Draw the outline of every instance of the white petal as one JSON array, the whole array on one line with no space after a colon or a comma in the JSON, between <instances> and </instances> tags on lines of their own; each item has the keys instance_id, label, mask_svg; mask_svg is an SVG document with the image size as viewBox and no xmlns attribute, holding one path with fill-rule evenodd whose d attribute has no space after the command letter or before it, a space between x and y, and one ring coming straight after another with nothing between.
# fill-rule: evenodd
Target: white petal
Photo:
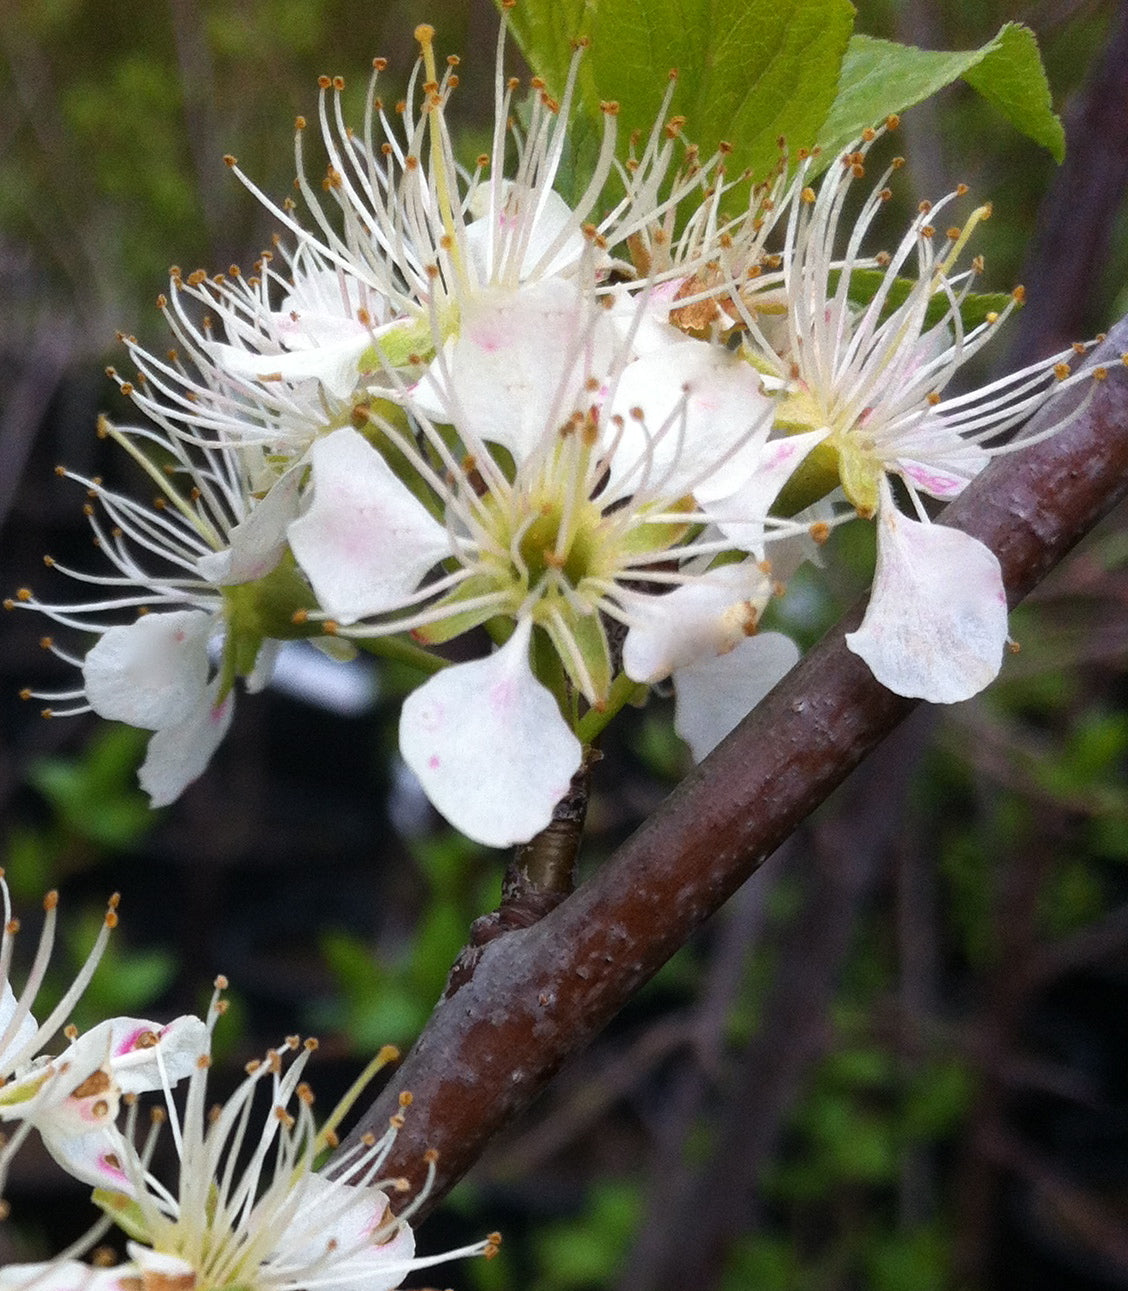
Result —
<instances>
[{"instance_id":1,"label":"white petal","mask_svg":"<svg viewBox=\"0 0 1128 1291\"><path fill-rule=\"evenodd\" d=\"M678 670L674 675L676 701L675 730L689 746L695 761L701 761L785 675L800 658L799 649L791 639L780 633L765 632L744 640L728 653L703 660Z\"/></svg>"},{"instance_id":2,"label":"white petal","mask_svg":"<svg viewBox=\"0 0 1128 1291\"><path fill-rule=\"evenodd\" d=\"M829 431L824 428L772 440L764 444L752 470L735 491L728 495L722 494L710 485L702 499L714 502L710 510L717 527L740 549L762 555L765 541L764 528L766 517L779 492L812 450L829 435Z\"/></svg>"},{"instance_id":3,"label":"white petal","mask_svg":"<svg viewBox=\"0 0 1128 1291\"><path fill-rule=\"evenodd\" d=\"M272 1253L288 1269L300 1270L306 1266L317 1276L319 1291L391 1291L402 1282L406 1266L414 1258L414 1234L408 1224L399 1225L388 1239L378 1244L372 1239L389 1217L388 1196L380 1187L356 1187L309 1173L300 1182L301 1200L286 1242ZM307 1224L317 1235L308 1238L305 1232ZM332 1278L325 1281L325 1271L331 1271Z\"/></svg>"},{"instance_id":4,"label":"white petal","mask_svg":"<svg viewBox=\"0 0 1128 1291\"><path fill-rule=\"evenodd\" d=\"M608 427L607 436L618 434L606 492L609 497L628 495L644 487L674 498L691 491L701 496L725 496L754 471L770 428L775 404L762 393L760 377L751 365L722 347L702 341L682 342L651 351L627 365L617 385L606 415L622 418L622 433Z\"/></svg>"},{"instance_id":5,"label":"white petal","mask_svg":"<svg viewBox=\"0 0 1128 1291\"><path fill-rule=\"evenodd\" d=\"M97 1269L78 1261L52 1262L48 1263L9 1265L0 1270L0 1291L14 1291L25 1288L29 1291L137 1291L136 1271L130 1266Z\"/></svg>"},{"instance_id":6,"label":"white petal","mask_svg":"<svg viewBox=\"0 0 1128 1291\"><path fill-rule=\"evenodd\" d=\"M686 280L682 278L657 283L641 295L632 284L626 284L610 293L613 303L608 315L623 342L630 338L632 354L641 356L674 344L695 345L695 340L669 322L670 311L677 303L677 294Z\"/></svg>"},{"instance_id":7,"label":"white petal","mask_svg":"<svg viewBox=\"0 0 1128 1291\"><path fill-rule=\"evenodd\" d=\"M132 1240L126 1245L129 1256L145 1276L144 1286L176 1288L195 1285L198 1271L192 1264L176 1256L157 1252ZM192 1279L188 1283L183 1279Z\"/></svg>"},{"instance_id":8,"label":"white petal","mask_svg":"<svg viewBox=\"0 0 1128 1291\"><path fill-rule=\"evenodd\" d=\"M277 317L280 331L285 338L287 331L298 333L311 331L310 315L357 326L357 313L363 309L376 322L384 321L388 311L388 303L385 297L367 284L340 269L317 264L307 267L303 251L308 251L309 244L299 246L292 268L294 286L283 299Z\"/></svg>"},{"instance_id":9,"label":"white petal","mask_svg":"<svg viewBox=\"0 0 1128 1291\"><path fill-rule=\"evenodd\" d=\"M915 521L899 514L891 503L883 503L879 514L876 569L868 607L858 631L846 635L846 645L867 663L877 680L900 695L941 703L957 702L980 692L1000 670L1007 634L1007 607L999 563L993 553L976 539L948 526Z\"/></svg>"},{"instance_id":10,"label":"white petal","mask_svg":"<svg viewBox=\"0 0 1128 1291\"><path fill-rule=\"evenodd\" d=\"M201 775L230 725L234 703L234 693L230 691L222 701L218 700L218 678L203 694L195 709L181 723L158 730L150 740L146 758L137 774L141 788L150 795L151 806L155 808L167 805L177 799L186 787Z\"/></svg>"},{"instance_id":11,"label":"white petal","mask_svg":"<svg viewBox=\"0 0 1128 1291\"><path fill-rule=\"evenodd\" d=\"M246 518L233 527L228 535L229 548L201 558L196 564L200 574L217 586L237 585L262 578L274 569L286 548L286 528L297 513L298 492L302 474L301 467L289 471L276 482Z\"/></svg>"},{"instance_id":12,"label":"white petal","mask_svg":"<svg viewBox=\"0 0 1128 1291\"><path fill-rule=\"evenodd\" d=\"M276 663L285 642L268 638L260 644L251 673L244 682L247 693L257 693L263 689L272 681Z\"/></svg>"},{"instance_id":13,"label":"white petal","mask_svg":"<svg viewBox=\"0 0 1128 1291\"><path fill-rule=\"evenodd\" d=\"M104 718L121 721L140 728L157 730L181 722L196 708L206 688L209 668L207 646L215 625L214 616L202 611L188 610L144 615L128 626L110 627L88 653L82 668L87 697L94 711Z\"/></svg>"},{"instance_id":14,"label":"white petal","mask_svg":"<svg viewBox=\"0 0 1128 1291\"><path fill-rule=\"evenodd\" d=\"M418 406L437 420L456 423L466 439L502 444L521 462L534 450L548 430L554 430L577 408L588 375L602 376L613 355L613 332L602 310L587 299L573 283L560 279L550 279L517 289L492 288L473 295L464 308L459 334L417 387Z\"/></svg>"},{"instance_id":15,"label":"white petal","mask_svg":"<svg viewBox=\"0 0 1128 1291\"><path fill-rule=\"evenodd\" d=\"M551 189L527 190L507 181L500 186L501 204L492 211L488 208L495 191L493 184L481 184L475 191L471 209L482 215L465 226L465 242L482 283L488 283L502 276L511 281L526 280L536 269L538 278L554 277L577 265L583 256L587 242L577 225L558 246L549 262L541 268L540 261L574 220L571 209L560 195ZM518 241L524 243L520 266L515 268L513 262ZM533 211L532 204L539 201L539 210Z\"/></svg>"},{"instance_id":16,"label":"white petal","mask_svg":"<svg viewBox=\"0 0 1128 1291\"><path fill-rule=\"evenodd\" d=\"M218 368L235 376L250 380L273 383L282 381L294 383L317 380L336 398L347 398L357 387L361 375L360 358L373 342L369 329L359 323L314 317L308 320L312 329L307 333L291 333L285 336L286 345L294 347L278 353L261 353L218 342L208 346L209 354Z\"/></svg>"},{"instance_id":17,"label":"white petal","mask_svg":"<svg viewBox=\"0 0 1128 1291\"><path fill-rule=\"evenodd\" d=\"M293 554L309 579L323 609L342 623L352 623L364 616L393 608L414 590L430 568L451 550L447 532L399 480L384 459L356 430L346 427L316 442L311 449L313 499L306 513L289 525L288 533Z\"/></svg>"},{"instance_id":18,"label":"white petal","mask_svg":"<svg viewBox=\"0 0 1128 1291\"><path fill-rule=\"evenodd\" d=\"M563 719L551 693L533 676L528 659L531 624L524 620L507 643L488 658L443 669L406 698L399 727L401 755L419 779L432 803L454 826L473 840L499 848L527 840L549 824L554 806L564 796L581 761L581 745Z\"/></svg>"},{"instance_id":19,"label":"white petal","mask_svg":"<svg viewBox=\"0 0 1128 1291\"><path fill-rule=\"evenodd\" d=\"M646 597L631 605L632 624L623 646L623 666L628 676L639 682L654 683L694 661L728 652L754 630L760 614L772 594L772 583L754 562L745 562L720 567L665 595Z\"/></svg>"},{"instance_id":20,"label":"white petal","mask_svg":"<svg viewBox=\"0 0 1128 1291\"><path fill-rule=\"evenodd\" d=\"M38 1029L35 1019L28 1013L23 1018L15 1032L8 1040L0 1054L0 1078L9 1075L11 1070L11 1063L8 1056L17 1057L22 1049L33 1041ZM18 1009L19 1002L6 977L0 995L0 1039L4 1038L7 1030Z\"/></svg>"}]
</instances>

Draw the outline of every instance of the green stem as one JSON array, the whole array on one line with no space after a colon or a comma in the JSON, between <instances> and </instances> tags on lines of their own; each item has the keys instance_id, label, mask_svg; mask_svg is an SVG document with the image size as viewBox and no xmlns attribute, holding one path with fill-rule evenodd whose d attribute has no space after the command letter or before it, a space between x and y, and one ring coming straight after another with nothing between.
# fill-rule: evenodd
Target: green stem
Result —
<instances>
[{"instance_id":1,"label":"green stem","mask_svg":"<svg viewBox=\"0 0 1128 1291\"><path fill-rule=\"evenodd\" d=\"M645 684L636 682L624 673L619 673L611 685L607 700L599 709L592 708L580 720L576 728L576 735L585 746L590 745L621 709L630 702L645 695L647 688Z\"/></svg>"},{"instance_id":2,"label":"green stem","mask_svg":"<svg viewBox=\"0 0 1128 1291\"><path fill-rule=\"evenodd\" d=\"M352 639L352 643L359 649L376 657L385 658L404 663L428 674L435 674L450 665L451 661L444 659L400 636L361 638Z\"/></svg>"}]
</instances>

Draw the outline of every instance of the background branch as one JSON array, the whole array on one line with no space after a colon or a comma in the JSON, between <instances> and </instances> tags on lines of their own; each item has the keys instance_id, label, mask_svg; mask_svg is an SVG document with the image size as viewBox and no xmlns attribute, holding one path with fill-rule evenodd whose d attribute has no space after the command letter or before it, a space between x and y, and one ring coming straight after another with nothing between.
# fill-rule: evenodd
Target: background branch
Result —
<instances>
[{"instance_id":1,"label":"background branch","mask_svg":"<svg viewBox=\"0 0 1128 1291\"><path fill-rule=\"evenodd\" d=\"M354 1132L385 1126L402 1089L411 1089L416 1101L389 1163L390 1171L422 1183L424 1149L439 1150L438 1176L426 1206L432 1206L475 1161L493 1134L531 1101L570 1054L585 1045L706 919L916 704L885 690L844 644L843 633L856 625L862 610L857 606L678 788L642 827L574 894L532 927L507 933L486 945L472 975L441 1002L397 1073ZM1119 356L1128 346L1127 321L1119 323L1096 356L1109 363L1109 375L1068 428L1034 448L999 459L945 512L944 519L989 544L1001 561L1010 601L1017 602L1128 489L1128 377ZM1066 400L1045 411L1059 419Z\"/></svg>"}]
</instances>

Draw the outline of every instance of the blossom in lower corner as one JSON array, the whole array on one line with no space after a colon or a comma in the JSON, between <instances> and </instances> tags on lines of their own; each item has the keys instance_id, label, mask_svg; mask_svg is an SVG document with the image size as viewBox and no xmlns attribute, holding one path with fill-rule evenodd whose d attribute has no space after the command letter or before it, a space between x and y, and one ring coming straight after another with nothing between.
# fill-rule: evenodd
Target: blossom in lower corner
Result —
<instances>
[{"instance_id":1,"label":"blossom in lower corner","mask_svg":"<svg viewBox=\"0 0 1128 1291\"><path fill-rule=\"evenodd\" d=\"M31 1129L37 1129L50 1154L66 1167L76 1142L111 1125L122 1096L148 1091L183 1078L200 1050L205 1025L188 1015L166 1026L140 1019L114 1017L80 1034L71 1026L65 1027L67 1046L54 1057L41 1052L65 1022L92 977L117 918L117 896L111 899L100 934L73 982L48 1017L39 1023L31 1011L48 965L55 934L57 894L50 892L44 902L45 918L36 956L19 997L8 979L19 921L12 917L8 888L0 871L4 910L4 925L0 955L0 1120L13 1129L0 1148L0 1191L10 1159Z\"/></svg>"},{"instance_id":2,"label":"blossom in lower corner","mask_svg":"<svg viewBox=\"0 0 1128 1291\"><path fill-rule=\"evenodd\" d=\"M174 1285L189 1291L299 1291L303 1288L329 1288L333 1291L391 1291L410 1273L448 1259L492 1254L500 1239L496 1236L438 1257L416 1258L409 1205L399 1217L390 1212L390 1194L405 1186L380 1173L403 1119L399 1113L382 1137L364 1136L353 1149L343 1148L331 1159L332 1169L316 1170L319 1158L336 1143L334 1128L346 1108L336 1109L321 1129L314 1120L312 1091L302 1077L316 1043L292 1037L247 1067L246 1077L222 1105L208 1103L209 1055L206 1048L196 1057L181 1106L174 1098L171 1081L163 1082L164 1107L157 1108L152 1130L138 1141L140 1104L134 1103L125 1130L112 1125L75 1143L76 1173L97 1184L95 1200L128 1236L128 1262L113 1271L117 1277L139 1279L144 1287ZM155 1133L170 1132L177 1152L176 1178L164 1179L152 1161ZM209 1034L223 1010L220 978L209 1014ZM362 1082L397 1055L389 1047L373 1061ZM68 1274L77 1281L58 1285L81 1285L83 1265L72 1264ZM10 1278L0 1286L35 1285ZM265 1092L270 1105L258 1105Z\"/></svg>"}]
</instances>

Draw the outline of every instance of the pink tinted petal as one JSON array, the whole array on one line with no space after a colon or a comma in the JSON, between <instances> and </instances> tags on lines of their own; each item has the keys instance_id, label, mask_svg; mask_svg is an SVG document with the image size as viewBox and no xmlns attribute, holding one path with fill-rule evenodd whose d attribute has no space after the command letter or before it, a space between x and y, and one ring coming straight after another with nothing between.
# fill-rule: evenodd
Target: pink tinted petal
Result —
<instances>
[{"instance_id":1,"label":"pink tinted petal","mask_svg":"<svg viewBox=\"0 0 1128 1291\"><path fill-rule=\"evenodd\" d=\"M762 554L764 547L764 522L772 505L783 487L812 450L827 437L829 431L823 428L790 436L765 443L751 472L728 494L722 494L718 488L710 488L707 500L714 503L709 510L715 522L727 538L743 550Z\"/></svg>"},{"instance_id":2,"label":"pink tinted petal","mask_svg":"<svg viewBox=\"0 0 1128 1291\"><path fill-rule=\"evenodd\" d=\"M104 718L121 721L140 728L157 730L183 721L197 706L206 687L209 668L207 646L216 623L212 615L201 611L190 610L144 615L128 626L113 627L106 631L88 653L82 668L87 697L94 711Z\"/></svg>"},{"instance_id":3,"label":"pink tinted petal","mask_svg":"<svg viewBox=\"0 0 1128 1291\"><path fill-rule=\"evenodd\" d=\"M223 700L218 699L219 678L203 694L195 709L181 722L157 731L149 741L147 755L138 773L140 787L150 795L151 806L155 808L167 805L177 799L185 788L202 774L230 725L234 704L234 692L229 692Z\"/></svg>"},{"instance_id":4,"label":"pink tinted petal","mask_svg":"<svg viewBox=\"0 0 1128 1291\"><path fill-rule=\"evenodd\" d=\"M121 1148L112 1126L104 1126L83 1132L70 1132L65 1125L49 1122L38 1126L44 1146L53 1159L71 1176L95 1188L103 1188L132 1195L133 1189L128 1177L120 1166Z\"/></svg>"},{"instance_id":5,"label":"pink tinted petal","mask_svg":"<svg viewBox=\"0 0 1128 1291\"><path fill-rule=\"evenodd\" d=\"M210 1051L207 1025L194 1015L182 1015L166 1025L135 1018L116 1018L93 1029L92 1034L105 1029L111 1074L121 1092L138 1094L161 1088L166 1084L170 1087L189 1076L196 1066L199 1058Z\"/></svg>"},{"instance_id":6,"label":"pink tinted petal","mask_svg":"<svg viewBox=\"0 0 1128 1291\"><path fill-rule=\"evenodd\" d=\"M564 721L550 692L533 676L528 659L531 623L521 622L508 642L488 658L444 669L411 694L404 703L400 723L400 749L406 763L415 772L432 803L454 826L473 840L498 848L527 840L549 823L554 806L564 796L581 761L581 745Z\"/></svg>"},{"instance_id":7,"label":"pink tinted petal","mask_svg":"<svg viewBox=\"0 0 1128 1291\"><path fill-rule=\"evenodd\" d=\"M766 632L743 640L727 653L702 660L674 672L676 700L675 730L689 746L695 761L701 761L783 677L800 658L796 644L781 633Z\"/></svg>"},{"instance_id":8,"label":"pink tinted petal","mask_svg":"<svg viewBox=\"0 0 1128 1291\"><path fill-rule=\"evenodd\" d=\"M878 680L895 693L936 703L956 703L981 691L1000 670L1007 634L1007 609L999 562L989 549L969 535L943 525L920 522L904 517L888 502L879 513L876 571L867 611L858 631L846 635L846 645L864 660Z\"/></svg>"},{"instance_id":9,"label":"pink tinted petal","mask_svg":"<svg viewBox=\"0 0 1128 1291\"><path fill-rule=\"evenodd\" d=\"M892 444L886 444L879 439L877 449L889 472L901 474L921 491L941 499L949 499L960 493L969 481L977 476L989 460L989 454L976 444L965 439L947 425L940 414L932 413L921 418L915 425L901 430Z\"/></svg>"},{"instance_id":10,"label":"pink tinted petal","mask_svg":"<svg viewBox=\"0 0 1128 1291\"><path fill-rule=\"evenodd\" d=\"M345 427L316 442L311 449L313 499L306 513L289 525L288 534L293 554L311 583L323 610L344 624L392 608L413 591L430 568L451 549L447 533L395 475L385 460L356 430Z\"/></svg>"},{"instance_id":11,"label":"pink tinted petal","mask_svg":"<svg viewBox=\"0 0 1128 1291\"><path fill-rule=\"evenodd\" d=\"M918 489L936 498L947 499L955 497L966 487L970 477L964 473L945 469L941 466L918 462L901 458L898 464L900 473Z\"/></svg>"}]
</instances>

